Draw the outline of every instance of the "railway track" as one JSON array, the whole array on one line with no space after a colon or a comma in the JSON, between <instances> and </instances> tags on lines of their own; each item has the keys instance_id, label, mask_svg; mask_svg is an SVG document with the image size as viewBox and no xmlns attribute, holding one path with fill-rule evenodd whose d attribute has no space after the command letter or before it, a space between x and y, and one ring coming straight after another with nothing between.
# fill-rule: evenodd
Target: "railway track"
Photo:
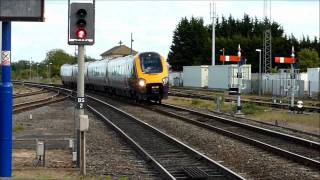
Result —
<instances>
[{"instance_id":1,"label":"railway track","mask_svg":"<svg viewBox=\"0 0 320 180\"><path fill-rule=\"evenodd\" d=\"M36 100L28 102L27 102L16 104L13 105L13 112L14 114L22 112L28 110L36 108L53 103L62 101L68 98L68 96L61 97L57 97L59 96L59 93L55 95L50 97Z\"/></svg>"},{"instance_id":2,"label":"railway track","mask_svg":"<svg viewBox=\"0 0 320 180\"><path fill-rule=\"evenodd\" d=\"M206 100L216 100L216 97L214 97L204 94L195 93L190 90L191 91L184 91L174 90L170 90L169 95L172 96L182 97L193 98L201 99ZM285 103L274 103L269 101L266 101L266 99L252 98L254 99L246 99L242 98L241 101L244 102L249 103L253 103L262 106L273 107L283 109L289 109L289 104ZM304 106L305 111L312 112L316 112L320 113L320 109L319 107L309 106ZM236 98L226 97L224 99L225 102L229 102L236 101Z\"/></svg>"},{"instance_id":3,"label":"railway track","mask_svg":"<svg viewBox=\"0 0 320 180\"><path fill-rule=\"evenodd\" d=\"M156 105L148 106L148 108L152 110L160 113L165 114L171 117L177 118L200 127L205 128L248 143L287 158L296 162L304 164L311 167L320 169L320 143L300 138L286 134L277 132L267 129L243 123L221 117L192 110L172 105L166 104Z\"/></svg>"},{"instance_id":4,"label":"railway track","mask_svg":"<svg viewBox=\"0 0 320 180\"><path fill-rule=\"evenodd\" d=\"M24 93L20 93L22 94L18 93L13 95L13 98L18 98L30 96L40 94L47 92L42 89L40 89L40 90L32 92Z\"/></svg>"},{"instance_id":5,"label":"railway track","mask_svg":"<svg viewBox=\"0 0 320 180\"><path fill-rule=\"evenodd\" d=\"M198 152L190 147L162 132L127 113L103 101L91 96L87 96L89 100L88 103L88 108L92 110L97 115L100 117L117 131L149 161L157 168L165 179L213 179L217 178L222 179L243 179L242 177L234 173L221 165Z\"/></svg>"},{"instance_id":6,"label":"railway track","mask_svg":"<svg viewBox=\"0 0 320 180\"><path fill-rule=\"evenodd\" d=\"M87 99L87 108L102 119L105 123L111 127L116 131L131 145L149 162L156 168L164 179L244 179L244 178L218 163L181 142L170 136L151 126L137 118L107 103L92 96L86 95ZM58 89L66 94L72 94L72 91L58 87L51 87L51 89ZM35 85L38 86L44 86L50 88L50 86L42 85Z\"/></svg>"},{"instance_id":7,"label":"railway track","mask_svg":"<svg viewBox=\"0 0 320 180\"><path fill-rule=\"evenodd\" d=\"M225 117L207 114L200 112L176 106L168 104L164 104L160 105L156 104L150 105L151 104L145 105L138 104L141 108L146 108L175 118L180 119L200 127L208 129L239 140L276 154L291 160L308 166L313 168L320 169L320 143L302 138L283 133L277 132L269 129L256 126L231 120ZM315 136L314 134L307 134L318 138L320 136ZM138 105L129 101L125 101L134 105ZM102 95L102 93L94 93L97 94ZM306 132L300 132L304 134Z\"/></svg>"},{"instance_id":8,"label":"railway track","mask_svg":"<svg viewBox=\"0 0 320 180\"><path fill-rule=\"evenodd\" d=\"M160 106L156 105L149 106L153 111L157 111L168 115L188 122L204 128L218 132L222 134L239 140L287 158L295 162L301 163L316 169L320 169L320 143L311 141L285 134L272 131L272 130L261 128L246 124L234 121L228 119L183 108L166 104ZM119 128L118 131L122 131L130 127L131 130L136 129L135 125L131 126L131 121L127 120L123 122L118 116L111 112L103 108L99 110L98 104L105 103L100 100L99 102L95 102L98 110L96 110L97 115L103 118L114 120L114 125L119 122L119 126L124 125L123 129ZM135 136L133 132L133 137L137 138L137 141L143 140L143 137L153 137L147 139L153 139L154 137L148 134L143 134L140 136ZM148 142L146 139L145 144L140 142L139 146L141 147L149 144L153 144L157 141ZM113 108L120 112L121 110L109 105L110 108ZM148 125L140 121L141 126ZM146 149L151 150L151 154L155 151L147 147ZM130 119L131 115L124 115ZM93 108L90 104L89 102L89 108ZM160 157L159 161L165 159ZM125 123L130 126L126 127ZM183 169L183 173L187 172ZM134 145L134 142L130 143Z\"/></svg>"}]
</instances>

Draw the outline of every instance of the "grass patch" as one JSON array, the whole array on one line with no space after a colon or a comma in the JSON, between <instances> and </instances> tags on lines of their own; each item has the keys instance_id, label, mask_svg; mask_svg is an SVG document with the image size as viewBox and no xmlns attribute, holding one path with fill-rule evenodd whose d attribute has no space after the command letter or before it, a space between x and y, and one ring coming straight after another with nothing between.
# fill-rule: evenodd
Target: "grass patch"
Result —
<instances>
[{"instance_id":1,"label":"grass patch","mask_svg":"<svg viewBox=\"0 0 320 180\"><path fill-rule=\"evenodd\" d=\"M24 127L22 123L19 123L15 125L13 129L13 132L16 133L24 130Z\"/></svg>"},{"instance_id":2,"label":"grass patch","mask_svg":"<svg viewBox=\"0 0 320 180\"><path fill-rule=\"evenodd\" d=\"M274 124L276 120L279 124L279 125L293 128L306 131L311 132L318 134L320 133L320 116L318 113L298 114L294 114L290 113L286 110L274 109L269 107L259 106L252 103L242 103L242 112L249 118L257 120ZM173 97L169 97L165 102L181 106L188 107L211 110L215 110L216 106L215 101L195 100L188 98ZM225 113L234 113L237 105L236 102L232 103L228 102L221 103L221 111Z\"/></svg>"},{"instance_id":3,"label":"grass patch","mask_svg":"<svg viewBox=\"0 0 320 180\"><path fill-rule=\"evenodd\" d=\"M264 108L260 106L255 105L251 103L245 103L243 104L242 105L242 112L245 114L256 115L260 114L264 112Z\"/></svg>"},{"instance_id":4,"label":"grass patch","mask_svg":"<svg viewBox=\"0 0 320 180\"><path fill-rule=\"evenodd\" d=\"M197 106L202 104L202 102L198 99L192 99L191 104L192 105Z\"/></svg>"}]
</instances>

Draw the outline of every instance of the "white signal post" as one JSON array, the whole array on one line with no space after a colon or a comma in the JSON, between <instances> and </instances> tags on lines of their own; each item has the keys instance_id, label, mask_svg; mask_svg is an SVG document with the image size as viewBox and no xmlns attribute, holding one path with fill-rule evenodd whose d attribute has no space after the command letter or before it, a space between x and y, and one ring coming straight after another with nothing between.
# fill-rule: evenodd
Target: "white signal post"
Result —
<instances>
[{"instance_id":1,"label":"white signal post","mask_svg":"<svg viewBox=\"0 0 320 180\"><path fill-rule=\"evenodd\" d=\"M299 90L296 87L295 81L296 77L296 74L294 68L294 63L296 63L294 49L293 45L292 48L291 58L287 57L275 57L275 63L289 64L291 65L290 76L291 81L289 88L289 89L291 92L291 100L289 109L293 112L294 110L294 99L295 91Z\"/></svg>"},{"instance_id":2,"label":"white signal post","mask_svg":"<svg viewBox=\"0 0 320 180\"><path fill-rule=\"evenodd\" d=\"M291 76L290 74L291 80L291 99L290 108L293 113L294 110L294 99L295 83L295 74L294 70L293 63L291 63ZM295 56L294 51L294 47L292 45L292 51L291 56L294 60Z\"/></svg>"},{"instance_id":3,"label":"white signal post","mask_svg":"<svg viewBox=\"0 0 320 180\"><path fill-rule=\"evenodd\" d=\"M238 88L237 103L237 109L236 114L240 115L241 113L242 115L241 110L241 99L240 95L241 93L242 81L241 66L241 52L240 43L238 46L238 54L237 54L240 60L238 63L238 71L237 75L238 81Z\"/></svg>"}]
</instances>

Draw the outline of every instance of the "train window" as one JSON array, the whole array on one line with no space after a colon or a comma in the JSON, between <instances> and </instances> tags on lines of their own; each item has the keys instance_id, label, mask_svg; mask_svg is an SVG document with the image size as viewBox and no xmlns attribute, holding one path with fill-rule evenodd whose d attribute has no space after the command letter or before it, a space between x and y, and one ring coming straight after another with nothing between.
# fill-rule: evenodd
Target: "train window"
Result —
<instances>
[{"instance_id":1,"label":"train window","mask_svg":"<svg viewBox=\"0 0 320 180\"><path fill-rule=\"evenodd\" d=\"M140 58L141 68L144 73L161 73L163 70L162 63L161 65L161 60L159 55L155 53L144 53L140 55Z\"/></svg>"}]
</instances>

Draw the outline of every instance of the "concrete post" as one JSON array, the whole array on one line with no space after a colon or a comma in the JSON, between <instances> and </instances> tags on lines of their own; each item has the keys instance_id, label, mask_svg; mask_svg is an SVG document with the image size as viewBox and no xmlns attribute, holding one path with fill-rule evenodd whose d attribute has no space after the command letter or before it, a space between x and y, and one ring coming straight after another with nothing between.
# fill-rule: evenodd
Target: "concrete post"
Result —
<instances>
[{"instance_id":1,"label":"concrete post","mask_svg":"<svg viewBox=\"0 0 320 180\"><path fill-rule=\"evenodd\" d=\"M78 45L78 69L77 88L77 97L84 97L84 45ZM85 148L85 132L80 131L80 169L81 175L86 175L86 167ZM84 109L79 108L78 115L79 121L81 115L84 115ZM79 122L78 125L80 124Z\"/></svg>"}]
</instances>

